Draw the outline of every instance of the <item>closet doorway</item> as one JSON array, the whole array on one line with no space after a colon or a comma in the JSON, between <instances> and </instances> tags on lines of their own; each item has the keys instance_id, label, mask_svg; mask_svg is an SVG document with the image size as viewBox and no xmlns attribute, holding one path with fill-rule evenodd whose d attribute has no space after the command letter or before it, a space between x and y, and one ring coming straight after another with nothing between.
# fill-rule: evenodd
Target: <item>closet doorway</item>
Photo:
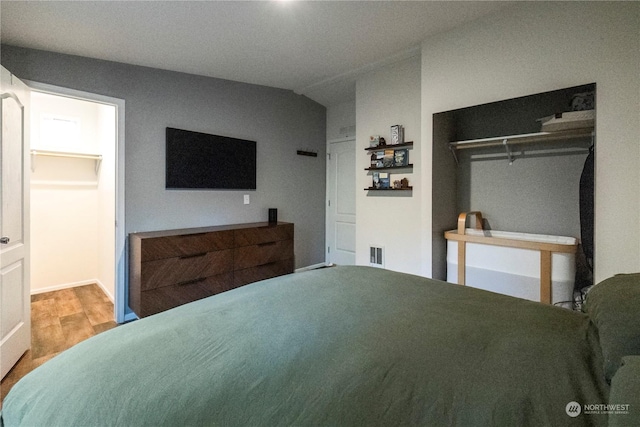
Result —
<instances>
[{"instance_id":1,"label":"closet doorway","mask_svg":"<svg viewBox=\"0 0 640 427\"><path fill-rule=\"evenodd\" d=\"M31 164L30 179L31 263L31 295L66 289L71 291L92 288L94 293L99 288L115 305L110 321L124 322L122 301L123 276L122 259L124 238L118 230L118 219L123 216L123 204L119 202L123 197L119 176L119 140L124 135L118 124L123 118L118 116L124 112L124 102L120 105L104 100L98 95L87 94L30 82L31 92L30 150Z\"/></svg>"}]
</instances>

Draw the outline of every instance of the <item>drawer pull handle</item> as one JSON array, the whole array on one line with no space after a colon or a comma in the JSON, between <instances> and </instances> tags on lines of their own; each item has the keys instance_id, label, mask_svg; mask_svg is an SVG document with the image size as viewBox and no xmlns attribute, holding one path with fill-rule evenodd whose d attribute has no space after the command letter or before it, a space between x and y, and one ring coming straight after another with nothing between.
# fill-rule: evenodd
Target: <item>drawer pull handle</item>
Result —
<instances>
[{"instance_id":1,"label":"drawer pull handle","mask_svg":"<svg viewBox=\"0 0 640 427\"><path fill-rule=\"evenodd\" d=\"M201 257L205 256L208 254L205 252L201 253L197 253L197 254L186 255L180 256L180 259L185 259Z\"/></svg>"},{"instance_id":2,"label":"drawer pull handle","mask_svg":"<svg viewBox=\"0 0 640 427\"><path fill-rule=\"evenodd\" d=\"M260 247L276 245L278 243L275 241L270 241L272 242L268 242L260 243L257 245Z\"/></svg>"},{"instance_id":3,"label":"drawer pull handle","mask_svg":"<svg viewBox=\"0 0 640 427\"><path fill-rule=\"evenodd\" d=\"M182 282L178 283L177 286L182 286L194 284L205 281L207 279L205 278L197 278L199 279L195 279Z\"/></svg>"},{"instance_id":4,"label":"drawer pull handle","mask_svg":"<svg viewBox=\"0 0 640 427\"><path fill-rule=\"evenodd\" d=\"M263 264L258 265L258 267L264 267L277 264L279 262L275 261L272 261L274 262L270 262Z\"/></svg>"}]
</instances>

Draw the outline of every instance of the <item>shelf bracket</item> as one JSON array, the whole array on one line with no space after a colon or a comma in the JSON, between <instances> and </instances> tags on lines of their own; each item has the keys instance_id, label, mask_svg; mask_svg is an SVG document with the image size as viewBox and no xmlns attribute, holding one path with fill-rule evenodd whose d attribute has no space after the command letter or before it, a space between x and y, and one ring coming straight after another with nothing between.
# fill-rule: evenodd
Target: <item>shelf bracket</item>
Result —
<instances>
[{"instance_id":1,"label":"shelf bracket","mask_svg":"<svg viewBox=\"0 0 640 427\"><path fill-rule=\"evenodd\" d=\"M506 153L508 157L509 163L509 165L512 165L515 159L514 158L511 150L508 144L508 139L505 138L502 143L505 148Z\"/></svg>"},{"instance_id":2,"label":"shelf bracket","mask_svg":"<svg viewBox=\"0 0 640 427\"><path fill-rule=\"evenodd\" d=\"M449 144L449 149L451 152L455 161L457 167L458 165L459 167L459 161L456 154L456 148L450 145Z\"/></svg>"}]
</instances>

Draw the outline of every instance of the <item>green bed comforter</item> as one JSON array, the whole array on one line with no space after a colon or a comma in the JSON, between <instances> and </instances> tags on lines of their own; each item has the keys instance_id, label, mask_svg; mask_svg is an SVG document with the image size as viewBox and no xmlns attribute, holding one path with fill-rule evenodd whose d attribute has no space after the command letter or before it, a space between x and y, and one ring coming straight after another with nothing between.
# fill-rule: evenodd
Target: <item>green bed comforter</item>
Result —
<instances>
[{"instance_id":1,"label":"green bed comforter","mask_svg":"<svg viewBox=\"0 0 640 427\"><path fill-rule=\"evenodd\" d=\"M604 378L597 332L586 315L475 289L369 267L337 267L289 275L249 285L116 328L81 343L34 370L15 385L3 403L2 418L5 427L17 426L186 425L258 426L273 425L444 425L477 426L607 425L606 415L567 415L568 403L607 403L609 388Z\"/></svg>"}]
</instances>

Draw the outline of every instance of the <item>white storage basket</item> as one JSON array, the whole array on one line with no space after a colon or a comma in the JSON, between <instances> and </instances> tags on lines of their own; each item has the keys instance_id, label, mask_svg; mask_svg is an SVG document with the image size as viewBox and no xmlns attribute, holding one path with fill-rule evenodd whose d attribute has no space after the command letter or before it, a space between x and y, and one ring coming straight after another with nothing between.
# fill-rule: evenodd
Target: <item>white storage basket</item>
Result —
<instances>
[{"instance_id":1,"label":"white storage basket","mask_svg":"<svg viewBox=\"0 0 640 427\"><path fill-rule=\"evenodd\" d=\"M447 246L447 281L535 301L571 307L575 276L575 255L577 248L577 239L570 237L483 230L481 212L461 213L458 219L458 229L446 232ZM466 229L466 220L468 216L476 216L476 229Z\"/></svg>"}]
</instances>

